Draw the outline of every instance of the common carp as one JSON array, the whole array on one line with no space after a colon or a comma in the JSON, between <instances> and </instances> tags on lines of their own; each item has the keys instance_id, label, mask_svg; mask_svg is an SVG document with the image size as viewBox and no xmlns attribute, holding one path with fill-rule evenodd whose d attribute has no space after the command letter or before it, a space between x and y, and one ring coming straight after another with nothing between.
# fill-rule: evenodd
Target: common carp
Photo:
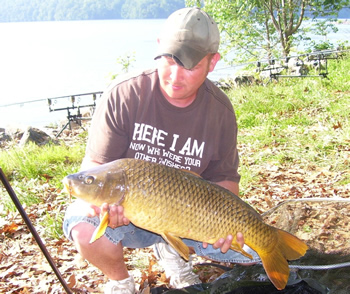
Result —
<instances>
[{"instance_id":1,"label":"common carp","mask_svg":"<svg viewBox=\"0 0 350 294\"><path fill-rule=\"evenodd\" d=\"M124 209L124 214L134 225L161 235L184 258L188 261L189 249L180 238L186 238L211 244L230 234L234 236L239 232L243 233L245 244L255 250L261 259L264 268L269 278L277 289L284 289L289 278L289 268L287 260L297 259L304 255L308 248L306 244L292 234L265 224L259 214L250 206L234 194L220 186L205 180L194 173L165 166L160 164L134 159L120 159L112 162L67 176L63 182L70 194L98 206L104 203L123 205ZM102 235L108 224L108 214L102 220L96 239ZM250 258L253 257L243 250L235 240L231 248Z\"/></svg>"}]
</instances>

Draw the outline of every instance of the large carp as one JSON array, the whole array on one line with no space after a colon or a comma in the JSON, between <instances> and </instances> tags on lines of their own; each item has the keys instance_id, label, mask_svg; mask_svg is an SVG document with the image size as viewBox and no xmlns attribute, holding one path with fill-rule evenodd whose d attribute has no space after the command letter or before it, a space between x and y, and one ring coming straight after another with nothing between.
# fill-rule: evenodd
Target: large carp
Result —
<instances>
[{"instance_id":1,"label":"large carp","mask_svg":"<svg viewBox=\"0 0 350 294\"><path fill-rule=\"evenodd\" d=\"M305 243L289 233L265 224L258 213L251 207L231 192L192 173L158 164L134 159L120 159L91 169L67 176L63 181L70 194L98 206L104 203L123 205L124 209L124 214L134 225L161 235L183 258L188 259L189 255L189 249L180 238L186 238L212 244L220 238L230 234L236 236L237 232L242 232L246 244L258 253L268 277L277 289L283 289L286 285L289 275L289 268L287 260L293 260L299 258L305 254L308 247ZM235 240L232 245L232 249L252 258L250 254L246 253ZM108 216L101 221L102 233L100 229L97 239L103 233L108 224Z\"/></svg>"}]
</instances>

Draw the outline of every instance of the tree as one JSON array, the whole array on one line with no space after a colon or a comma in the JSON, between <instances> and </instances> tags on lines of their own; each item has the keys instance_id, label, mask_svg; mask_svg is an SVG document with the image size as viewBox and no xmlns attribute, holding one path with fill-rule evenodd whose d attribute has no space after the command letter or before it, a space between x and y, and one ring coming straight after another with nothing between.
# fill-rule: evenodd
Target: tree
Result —
<instances>
[{"instance_id":1,"label":"tree","mask_svg":"<svg viewBox=\"0 0 350 294\"><path fill-rule=\"evenodd\" d=\"M137 18L141 19L150 18L167 18L172 12L176 10L184 7L184 0L175 0L171 1L167 0L137 0L139 1L131 0L126 0L122 8L122 18L129 19L133 19Z\"/></svg>"},{"instance_id":2,"label":"tree","mask_svg":"<svg viewBox=\"0 0 350 294\"><path fill-rule=\"evenodd\" d=\"M41 21L64 20L111 19L115 19L126 18L130 19L137 18L166 18L174 11L185 6L184 0L98 0L29 0L0 0L0 22L25 21Z\"/></svg>"},{"instance_id":3,"label":"tree","mask_svg":"<svg viewBox=\"0 0 350 294\"><path fill-rule=\"evenodd\" d=\"M311 29L302 25L304 20L315 19L322 17L329 17L324 22L331 22L337 16L339 11L344 7L349 6L350 0L328 0L324 1L316 0L222 0L218 1L212 0L186 0L186 6L204 6L204 10L208 12L218 22L218 26L222 34L223 54L226 55L226 59L235 59L239 62L254 60L265 58L269 59L289 56L294 46L306 39L306 32ZM318 31L320 34L325 33L325 28L332 28L332 27L318 25ZM317 22L311 22L314 27L317 26ZM234 56L229 53L234 51Z\"/></svg>"}]
</instances>

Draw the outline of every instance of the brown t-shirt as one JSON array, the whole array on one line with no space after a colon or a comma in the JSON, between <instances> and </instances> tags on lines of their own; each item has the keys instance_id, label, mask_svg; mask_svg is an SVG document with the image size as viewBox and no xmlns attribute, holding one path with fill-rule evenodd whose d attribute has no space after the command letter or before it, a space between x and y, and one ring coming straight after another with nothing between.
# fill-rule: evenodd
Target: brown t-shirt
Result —
<instances>
[{"instance_id":1,"label":"brown t-shirt","mask_svg":"<svg viewBox=\"0 0 350 294\"><path fill-rule=\"evenodd\" d=\"M239 182L240 177L237 171L239 162L237 148L237 125L234 111L231 103L225 94L207 79L199 89L197 96L192 104L184 108L177 107L169 103L161 93L157 70L150 70L137 74L125 76L114 81L100 99L92 121L86 153L92 159L101 163L106 163L121 158L133 158L151 161L177 168L186 169L196 172L206 179L215 182L226 180Z\"/></svg>"}]
</instances>

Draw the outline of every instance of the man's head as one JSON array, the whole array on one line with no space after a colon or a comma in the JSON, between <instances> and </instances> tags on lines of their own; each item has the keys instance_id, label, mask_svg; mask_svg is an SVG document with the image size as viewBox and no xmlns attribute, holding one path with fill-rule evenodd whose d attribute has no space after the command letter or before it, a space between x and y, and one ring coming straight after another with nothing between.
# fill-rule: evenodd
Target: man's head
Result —
<instances>
[{"instance_id":1,"label":"man's head","mask_svg":"<svg viewBox=\"0 0 350 294\"><path fill-rule=\"evenodd\" d=\"M159 39L159 46L156 59L162 56L166 56L170 57L185 68L190 69L194 68L204 57L211 53L217 53L219 48L220 36L218 28L214 20L206 13L198 8L183 8L171 14L166 21Z\"/></svg>"}]
</instances>

